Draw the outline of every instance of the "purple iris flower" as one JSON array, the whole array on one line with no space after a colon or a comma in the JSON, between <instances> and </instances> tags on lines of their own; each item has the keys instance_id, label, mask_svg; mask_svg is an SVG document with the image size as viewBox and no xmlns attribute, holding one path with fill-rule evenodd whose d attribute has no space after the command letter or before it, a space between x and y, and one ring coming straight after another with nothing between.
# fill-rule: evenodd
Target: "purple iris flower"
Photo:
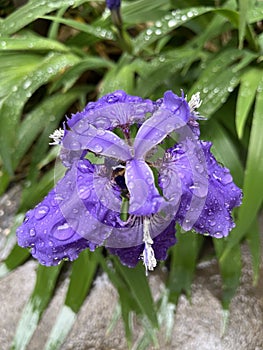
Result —
<instances>
[{"instance_id":1,"label":"purple iris flower","mask_svg":"<svg viewBox=\"0 0 263 350\"><path fill-rule=\"evenodd\" d=\"M113 254L118 255L123 264L133 268L142 259L147 271L156 267L156 261L166 259L168 248L176 243L175 232L175 223L179 223L185 230L193 229L197 232L215 237L225 237L234 226L231 214L232 209L241 204L242 193L234 183L228 169L219 165L210 150L212 143L200 141L197 108L200 104L199 94L194 95L188 104L184 96L180 97L169 91L165 93L163 98L155 102L128 95L123 91L116 91L103 97L94 103L89 103L83 111L72 116L66 123L64 130L57 131L52 135L55 144L59 143L61 147L60 158L66 169L65 175L39 205L27 212L24 222L17 230L18 243L23 247L31 247L31 254L43 264L48 266L55 265L64 259L74 260L83 249L93 250L97 247L103 245Z\"/></svg>"}]
</instances>

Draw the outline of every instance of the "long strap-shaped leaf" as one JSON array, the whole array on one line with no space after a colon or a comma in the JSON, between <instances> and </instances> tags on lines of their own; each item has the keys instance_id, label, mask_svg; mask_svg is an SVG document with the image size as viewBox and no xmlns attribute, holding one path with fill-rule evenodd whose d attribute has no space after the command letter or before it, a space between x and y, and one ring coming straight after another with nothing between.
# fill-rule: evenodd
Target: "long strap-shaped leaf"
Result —
<instances>
[{"instance_id":1,"label":"long strap-shaped leaf","mask_svg":"<svg viewBox=\"0 0 263 350\"><path fill-rule=\"evenodd\" d=\"M222 255L220 260L226 259L231 253L232 248L236 246L242 239L248 231L252 223L257 216L263 199L263 163L262 159L263 149L263 140L262 136L263 122L263 78L257 88L256 102L250 136L244 183L243 190L244 195L243 202L239 210L236 226L229 237L227 246Z\"/></svg>"},{"instance_id":2,"label":"long strap-shaped leaf","mask_svg":"<svg viewBox=\"0 0 263 350\"><path fill-rule=\"evenodd\" d=\"M0 279L4 277L13 270L25 262L28 258L30 254L29 251L16 245L15 245L10 253L4 262L0 264Z\"/></svg>"},{"instance_id":3,"label":"long strap-shaped leaf","mask_svg":"<svg viewBox=\"0 0 263 350\"><path fill-rule=\"evenodd\" d=\"M196 262L199 252L203 242L201 235L195 235L191 232L181 233L177 231L177 244L171 248L171 263L169 277L167 284L168 289L170 293L169 297L170 301L176 304L181 293L185 292L189 298L190 297L191 285L195 270Z\"/></svg>"},{"instance_id":4,"label":"long strap-shaped leaf","mask_svg":"<svg viewBox=\"0 0 263 350\"><path fill-rule=\"evenodd\" d=\"M223 282L222 305L224 309L228 311L229 305L239 285L241 274L242 263L241 260L241 250L239 244L233 249L231 251L231 255L228 255L226 259L219 261L220 272ZM213 239L214 245L216 252L217 257L219 258L225 248L225 241L218 239Z\"/></svg>"},{"instance_id":5,"label":"long strap-shaped leaf","mask_svg":"<svg viewBox=\"0 0 263 350\"><path fill-rule=\"evenodd\" d=\"M13 171L12 157L13 149L16 139L17 127L22 109L23 109L24 105L33 93L42 85L46 83L66 68L78 62L78 58L76 56L69 54L51 54L44 58L39 65L21 79L20 83L17 85L15 90L10 92L3 102L0 107L1 116L0 123L0 152L5 168L11 175Z\"/></svg>"},{"instance_id":6,"label":"long strap-shaped leaf","mask_svg":"<svg viewBox=\"0 0 263 350\"><path fill-rule=\"evenodd\" d=\"M37 278L34 290L29 300L25 306L16 331L11 350L24 350L27 346L30 341L33 334L37 326L43 312L46 308L52 296L56 283L59 273L63 264L53 267L47 267L39 265L37 272Z\"/></svg>"},{"instance_id":7,"label":"long strap-shaped leaf","mask_svg":"<svg viewBox=\"0 0 263 350\"><path fill-rule=\"evenodd\" d=\"M60 310L55 323L45 346L45 350L51 350L59 349L62 344L69 333L76 319L76 316L86 297L90 289L98 264L97 256L101 251L92 252L85 250L73 264L70 280L65 302Z\"/></svg>"}]
</instances>

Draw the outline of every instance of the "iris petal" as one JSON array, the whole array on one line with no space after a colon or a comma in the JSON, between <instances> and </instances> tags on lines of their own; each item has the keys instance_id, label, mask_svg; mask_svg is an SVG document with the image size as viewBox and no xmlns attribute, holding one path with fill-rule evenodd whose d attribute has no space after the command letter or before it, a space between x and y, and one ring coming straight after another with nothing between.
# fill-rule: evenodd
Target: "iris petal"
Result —
<instances>
[{"instance_id":1,"label":"iris petal","mask_svg":"<svg viewBox=\"0 0 263 350\"><path fill-rule=\"evenodd\" d=\"M107 130L99 129L90 124L86 123L85 120L81 120L75 125L73 131L67 131L62 142L62 144L65 149L73 151L86 150L86 149L102 156L106 156L125 161L131 158L131 156L129 148L125 141L112 132Z\"/></svg>"},{"instance_id":2,"label":"iris petal","mask_svg":"<svg viewBox=\"0 0 263 350\"><path fill-rule=\"evenodd\" d=\"M106 95L99 99L98 101L89 103L82 112L79 112L72 116L72 118L67 121L68 126L71 128L81 120L85 120L85 123L91 124L98 128L107 129L111 130L118 126L127 125L137 122L143 123L146 113L152 113L155 105L151 100L145 100L139 97L128 95L123 90L118 90L114 92Z\"/></svg>"},{"instance_id":3,"label":"iris petal","mask_svg":"<svg viewBox=\"0 0 263 350\"><path fill-rule=\"evenodd\" d=\"M129 207L129 212L130 214L146 216L157 212L164 200L160 195L156 187L155 188L154 177L152 171L146 162L142 160L133 159L133 160L127 162L126 166L125 179L126 185L129 191L130 196Z\"/></svg>"},{"instance_id":4,"label":"iris petal","mask_svg":"<svg viewBox=\"0 0 263 350\"><path fill-rule=\"evenodd\" d=\"M200 233L208 234L212 236L219 237L227 236L229 232L234 226L230 211L236 206L241 204L242 191L233 183L229 170L220 166L215 159L210 150L211 143L199 141L200 146L205 160L205 162L196 162L195 167L189 165L190 156L183 144L179 146L173 151L175 157L174 162L166 163L165 166L178 173L180 177L182 186L182 192L179 209L176 215L176 219L184 229L189 230L191 227ZM207 188L205 196L201 196L206 187ZM202 173L205 167L206 178ZM204 183L207 177L207 185ZM199 154L195 151L194 156ZM193 168L196 171L193 173Z\"/></svg>"},{"instance_id":5,"label":"iris petal","mask_svg":"<svg viewBox=\"0 0 263 350\"><path fill-rule=\"evenodd\" d=\"M145 157L146 153L151 149L162 141L163 141L165 137L174 131L177 131L181 128L186 125L187 116L190 116L190 112L189 107L186 101L182 98L177 97L176 104L172 110L167 109L163 107L153 113L152 117L146 120L140 128L136 136L134 143L135 157L138 159Z\"/></svg>"},{"instance_id":6,"label":"iris petal","mask_svg":"<svg viewBox=\"0 0 263 350\"><path fill-rule=\"evenodd\" d=\"M152 237L154 236L153 240L153 248L155 253L156 259L161 260L165 260L167 257L167 253L168 249L176 243L175 230L175 221L173 220L166 224L165 228L159 231L156 237L153 233L157 231L155 225L156 219L152 218L151 222L150 231ZM135 267L139 261L144 249L144 244L138 244L138 245L125 248L109 248L110 253L118 256L121 262L129 267Z\"/></svg>"},{"instance_id":7,"label":"iris petal","mask_svg":"<svg viewBox=\"0 0 263 350\"><path fill-rule=\"evenodd\" d=\"M210 150L212 144L209 142L202 142L202 147L206 158L209 176L209 186L205 204L199 218L193 227L197 232L204 233L208 232L211 235L218 238L227 236L230 230L235 226L231 214L232 209L237 206L241 205L242 191L235 185L228 169L219 165Z\"/></svg>"},{"instance_id":8,"label":"iris petal","mask_svg":"<svg viewBox=\"0 0 263 350\"><path fill-rule=\"evenodd\" d=\"M111 209L114 206L120 210L121 200L108 187L109 179L101 177L99 177L100 182L98 184L98 177L93 166L86 160L80 160L71 167L57 185L44 199L35 209L31 210L27 213L25 222L17 230L18 243L24 247L32 247L32 255L38 259L42 263L48 266L55 265L64 258L72 260L76 259L80 251L86 248L94 250L96 246L103 244L106 238L111 234L114 224L119 216L119 211L115 212ZM104 190L103 195L97 190L102 184L100 179L103 179ZM111 208L105 207L105 199L110 200Z\"/></svg>"}]
</instances>

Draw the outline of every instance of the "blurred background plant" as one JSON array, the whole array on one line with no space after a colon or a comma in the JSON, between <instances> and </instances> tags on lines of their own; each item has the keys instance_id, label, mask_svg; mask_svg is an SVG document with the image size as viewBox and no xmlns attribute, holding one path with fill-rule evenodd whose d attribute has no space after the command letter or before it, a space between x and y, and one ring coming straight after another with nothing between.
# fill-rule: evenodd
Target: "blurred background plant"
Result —
<instances>
[{"instance_id":1,"label":"blurred background plant","mask_svg":"<svg viewBox=\"0 0 263 350\"><path fill-rule=\"evenodd\" d=\"M165 321L168 337L174 308L181 293L191 296L191 283L198 262L216 257L218 262L222 278L222 305L226 311L238 285L241 274L241 243L246 240L250 248L254 272L254 284L258 282L260 255L260 234L258 224L258 217L263 197L263 137L263 2L255 0L169 0L147 0L123 1L121 9L122 21L105 8L105 1L87 0L33 0L27 1L1 0L0 8L0 194L4 193L18 182L22 188L21 199L12 229L2 245L3 257L0 266L0 278L30 259L30 253L16 245L15 229L22 222L25 211L33 207L54 186L54 163L58 151L56 147L49 148L49 135L61 125L64 117L82 109L88 101L93 101L103 94L119 89L145 98L158 99L165 91L170 89L179 94L181 89L189 96L200 90L203 102L199 113L209 119L201 122L202 138L213 142L213 151L218 160L231 170L236 184L243 188L244 196L243 205L235 212L236 226L227 239L214 240L189 232L177 232L178 243L170 249L167 261L159 264L159 268L166 271L166 289L158 301L154 302L143 267L140 263L135 269L124 268L115 257L108 256L102 248L93 253L86 251L73 263L64 262L56 267L49 268L38 265L36 286L22 313L13 344L13 349L24 349L29 342L39 321L51 298L63 271L69 275L70 281L66 298L47 341L44 349L58 349L67 336L96 276L105 271L118 291L121 309L115 314L123 317L128 344L132 340L131 314L136 312L147 334L137 348L144 349L151 343L156 344L156 329Z\"/></svg>"}]
</instances>

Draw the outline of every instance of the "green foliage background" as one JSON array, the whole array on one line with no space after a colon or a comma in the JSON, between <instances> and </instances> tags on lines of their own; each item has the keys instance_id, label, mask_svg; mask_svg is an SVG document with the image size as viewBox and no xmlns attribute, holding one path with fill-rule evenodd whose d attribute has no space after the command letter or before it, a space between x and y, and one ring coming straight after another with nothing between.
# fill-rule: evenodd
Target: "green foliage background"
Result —
<instances>
[{"instance_id":1,"label":"green foliage background","mask_svg":"<svg viewBox=\"0 0 263 350\"><path fill-rule=\"evenodd\" d=\"M32 0L19 7L19 2L7 1L0 1L0 193L2 194L16 182L23 183L22 200L7 242L10 251L5 260L0 263L0 277L4 276L30 258L29 252L15 245L15 229L23 219L23 214L40 200L54 184L54 171L53 166L57 153L56 147L50 148L48 136L60 125L64 115L81 110L87 102L116 89L124 89L127 93L154 99L161 97L164 91L170 89L179 94L181 88L189 96L200 90L203 102L199 112L209 119L201 124L202 139L214 141L213 151L218 160L230 169L236 183L243 188L244 196L243 205L235 212L236 226L228 238L213 241L214 253L218 260L223 282L222 305L227 309L238 285L242 267L240 245L244 239L248 242L252 256L255 284L258 279L260 255L258 216L263 197L263 68L263 2L255 0L202 1L194 0L147 0L123 1L121 11L124 26L114 26L103 1L75 0ZM156 344L156 330L161 319L168 324L179 296L183 291L189 296L196 265L200 258L201 249L208 239L190 232L184 233L177 232L178 242L170 251L170 258L164 263L169 271L166 283L167 289L158 302L154 303L142 265L134 269L125 268L113 257L106 256L105 250L99 249L94 253L84 251L77 261L50 268L39 266L35 288L22 314L13 343L13 349L25 349L35 330L43 312L51 299L62 269L70 269L70 282L66 298L44 349L59 349L74 323L76 315L91 287L96 274L104 270L118 290L128 343L132 340L132 331L129 320L131 311L140 315L143 328L148 329L139 349L145 348L152 342Z\"/></svg>"}]
</instances>

